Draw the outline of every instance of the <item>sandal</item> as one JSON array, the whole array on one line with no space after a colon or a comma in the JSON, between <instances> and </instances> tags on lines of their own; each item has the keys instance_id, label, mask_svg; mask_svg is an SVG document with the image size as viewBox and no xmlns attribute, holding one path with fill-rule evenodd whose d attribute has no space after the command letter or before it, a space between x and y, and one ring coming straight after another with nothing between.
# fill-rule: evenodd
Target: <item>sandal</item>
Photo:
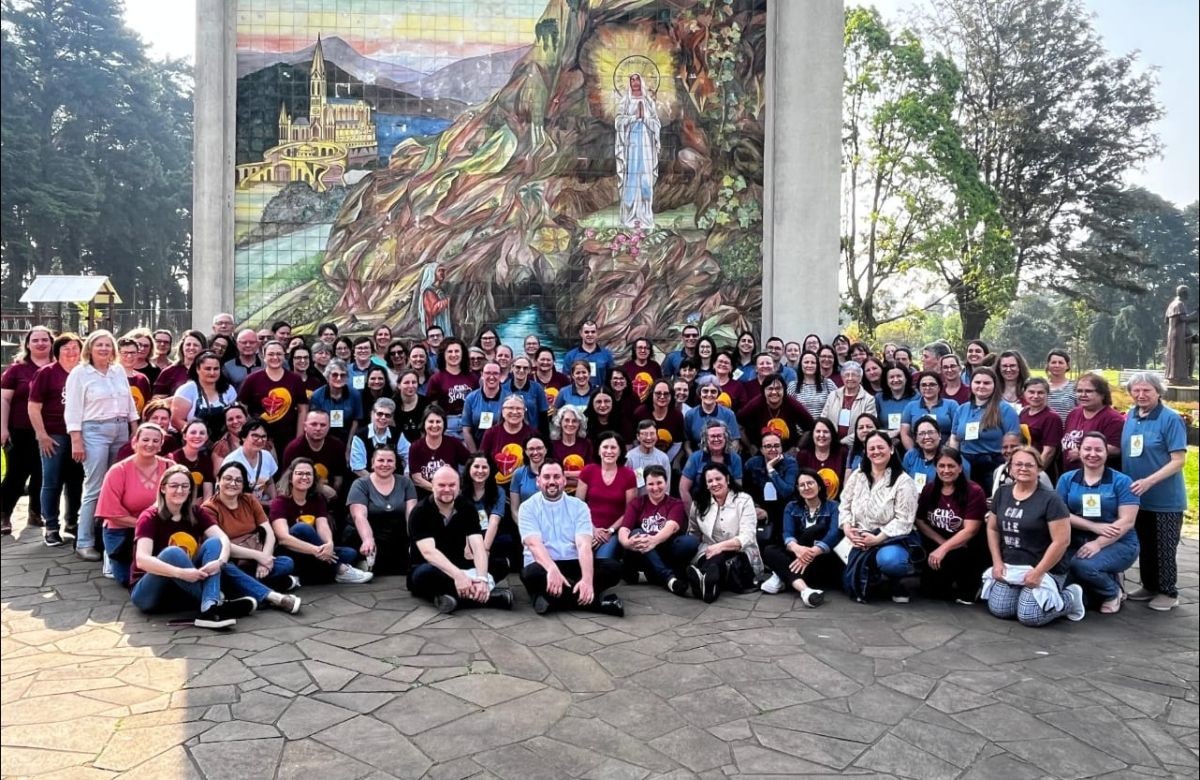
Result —
<instances>
[{"instance_id":1,"label":"sandal","mask_svg":"<svg viewBox=\"0 0 1200 780\"><path fill-rule=\"evenodd\" d=\"M1123 590L1115 597L1102 603L1099 609L1100 614L1115 614L1119 612L1121 607L1127 596Z\"/></svg>"}]
</instances>

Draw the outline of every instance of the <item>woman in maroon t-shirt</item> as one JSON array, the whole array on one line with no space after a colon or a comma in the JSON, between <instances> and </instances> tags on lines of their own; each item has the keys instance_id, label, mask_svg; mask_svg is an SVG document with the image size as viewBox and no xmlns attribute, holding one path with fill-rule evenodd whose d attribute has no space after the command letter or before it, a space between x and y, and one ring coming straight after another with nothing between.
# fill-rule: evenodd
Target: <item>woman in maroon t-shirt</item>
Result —
<instances>
[{"instance_id":1,"label":"woman in maroon t-shirt","mask_svg":"<svg viewBox=\"0 0 1200 780\"><path fill-rule=\"evenodd\" d=\"M637 496L637 479L633 470L625 466L625 447L620 435L610 431L600 436L596 446L600 462L587 465L582 469L576 491L576 497L587 502L594 528L593 546L596 558L610 558L615 556L620 546L616 533L623 521L627 505Z\"/></svg>"},{"instance_id":2,"label":"woman in maroon t-shirt","mask_svg":"<svg viewBox=\"0 0 1200 780\"><path fill-rule=\"evenodd\" d=\"M1125 421L1125 415L1113 408L1111 388L1104 377L1096 373L1086 373L1077 379L1075 388L1078 404L1067 416L1063 429L1062 448L1062 472L1080 467L1078 448L1084 433L1097 431L1104 435L1107 442L1109 456L1107 464L1108 468L1121 469L1120 443Z\"/></svg>"},{"instance_id":3,"label":"woman in maroon t-shirt","mask_svg":"<svg viewBox=\"0 0 1200 780\"><path fill-rule=\"evenodd\" d=\"M439 369L430 379L426 391L426 396L430 402L438 404L444 411L447 435L455 439L461 439L463 405L466 397L470 392L478 387L478 379L474 374L463 367L465 344L458 338L448 338L443 343L438 365Z\"/></svg>"},{"instance_id":4,"label":"woman in maroon t-shirt","mask_svg":"<svg viewBox=\"0 0 1200 780\"><path fill-rule=\"evenodd\" d=\"M186 424L181 434L181 447L167 455L172 461L188 468L195 487L194 500L201 502L213 497L214 481L212 460L206 449L208 441L208 428L203 420L195 419Z\"/></svg>"},{"instance_id":5,"label":"woman in maroon t-shirt","mask_svg":"<svg viewBox=\"0 0 1200 780\"><path fill-rule=\"evenodd\" d=\"M45 542L47 546L60 546L63 542L59 532L60 498L64 485L68 496L67 533L74 534L80 508L83 476L82 465L72 459L70 438L65 425L65 390L68 374L79 364L83 342L77 335L68 332L59 335L52 343L51 354L55 361L37 370L30 387L27 411L37 440L42 472L41 503L42 518L45 525Z\"/></svg>"},{"instance_id":6,"label":"woman in maroon t-shirt","mask_svg":"<svg viewBox=\"0 0 1200 780\"><path fill-rule=\"evenodd\" d=\"M22 352L14 363L4 370L0 378L0 442L8 451L6 470L0 490L0 534L11 534L11 516L17 500L25 491L27 481L29 496L27 522L30 527L42 527L40 500L41 478L37 439L28 414L29 386L37 370L52 363L53 332L43 326L34 326L25 334Z\"/></svg>"},{"instance_id":7,"label":"woman in maroon t-shirt","mask_svg":"<svg viewBox=\"0 0 1200 780\"><path fill-rule=\"evenodd\" d=\"M989 555L983 530L987 504L986 497L981 487L964 474L962 456L955 447L944 446L935 461L937 478L926 485L919 497L916 522L927 557L921 585L932 595L967 605L972 604L980 587L982 574L989 563Z\"/></svg>"},{"instance_id":8,"label":"woman in maroon t-shirt","mask_svg":"<svg viewBox=\"0 0 1200 780\"><path fill-rule=\"evenodd\" d=\"M432 490L432 477L437 470L446 464L459 471L470 457L470 453L461 440L448 436L446 431L447 415L438 405L432 404L426 408L422 423L425 435L410 446L409 453L409 474L421 498L429 496Z\"/></svg>"}]
</instances>

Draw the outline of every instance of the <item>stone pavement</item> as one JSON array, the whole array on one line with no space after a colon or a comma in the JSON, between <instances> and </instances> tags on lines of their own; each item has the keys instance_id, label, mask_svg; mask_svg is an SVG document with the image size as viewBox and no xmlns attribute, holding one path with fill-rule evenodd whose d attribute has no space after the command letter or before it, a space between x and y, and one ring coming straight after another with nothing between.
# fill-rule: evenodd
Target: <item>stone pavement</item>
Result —
<instances>
[{"instance_id":1,"label":"stone pavement","mask_svg":"<svg viewBox=\"0 0 1200 780\"><path fill-rule=\"evenodd\" d=\"M395 577L361 586L303 588L304 612L295 617L268 610L243 621L229 634L171 626L165 618L141 616L96 565L78 562L66 550L47 550L21 519L2 549L2 743L0 772L4 777L285 778L608 778L839 775L939 778L1198 776L1198 680L1197 543L1189 540L1181 551L1185 605L1165 616L1131 603L1116 617L1090 615L1081 623L1030 629L991 618L984 609L932 603L856 605L837 595L816 611L787 596L726 596L710 607L645 585L621 588L629 612L625 620L578 613L536 617L521 592L515 612L470 611L445 617L411 599Z\"/></svg>"}]
</instances>

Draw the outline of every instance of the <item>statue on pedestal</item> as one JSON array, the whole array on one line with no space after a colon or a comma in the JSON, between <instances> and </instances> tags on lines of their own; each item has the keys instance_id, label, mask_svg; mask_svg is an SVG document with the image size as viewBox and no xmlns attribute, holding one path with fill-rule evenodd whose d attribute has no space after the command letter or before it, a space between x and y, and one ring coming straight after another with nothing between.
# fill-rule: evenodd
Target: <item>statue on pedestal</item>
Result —
<instances>
[{"instance_id":1,"label":"statue on pedestal","mask_svg":"<svg viewBox=\"0 0 1200 780\"><path fill-rule=\"evenodd\" d=\"M1167 338L1165 363L1166 369L1165 374L1168 385L1190 385L1194 383L1192 376L1192 346L1197 343L1198 335L1190 332L1188 323L1197 322L1200 311L1188 312L1189 287L1180 284L1176 291L1176 297L1169 305L1165 314L1167 325Z\"/></svg>"}]
</instances>

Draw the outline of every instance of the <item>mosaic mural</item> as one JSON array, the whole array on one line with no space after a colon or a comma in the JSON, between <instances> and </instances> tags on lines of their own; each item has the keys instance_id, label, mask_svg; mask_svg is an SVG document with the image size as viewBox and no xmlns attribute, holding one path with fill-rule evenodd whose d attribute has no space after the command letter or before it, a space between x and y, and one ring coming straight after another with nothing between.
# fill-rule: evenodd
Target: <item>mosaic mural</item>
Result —
<instances>
[{"instance_id":1,"label":"mosaic mural","mask_svg":"<svg viewBox=\"0 0 1200 780\"><path fill-rule=\"evenodd\" d=\"M400 334L415 335L435 319L468 338L484 325L496 325L505 341L516 343L528 332L570 343L583 318L597 319L602 342L621 346L639 336L672 341L685 321L728 339L761 319L762 182L765 109L766 1L756 0L239 0L237 16L236 305L238 318L252 325L283 318L303 327L329 318L354 331L387 322Z\"/></svg>"}]
</instances>

